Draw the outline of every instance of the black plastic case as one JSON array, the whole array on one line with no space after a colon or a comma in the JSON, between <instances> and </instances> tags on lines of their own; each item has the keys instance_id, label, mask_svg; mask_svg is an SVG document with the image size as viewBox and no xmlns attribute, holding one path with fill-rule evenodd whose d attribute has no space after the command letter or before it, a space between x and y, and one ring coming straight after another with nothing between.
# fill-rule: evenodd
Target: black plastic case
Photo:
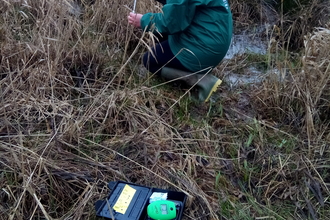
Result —
<instances>
[{"instance_id":1,"label":"black plastic case","mask_svg":"<svg viewBox=\"0 0 330 220\"><path fill-rule=\"evenodd\" d=\"M147 215L147 207L149 204L149 199L151 195L155 192L167 193L167 200L175 201L178 205L177 216L172 220L178 220L182 219L183 212L187 197L183 192L178 192L155 188L151 188L122 181L115 182L111 182L107 185L111 191L109 195L106 200L100 200L95 204L96 214L98 217L102 217L106 219L123 220L147 220L151 219ZM113 209L118 199L122 193L124 188L127 185L135 190L135 193L126 206L127 208L124 214L117 212Z\"/></svg>"}]
</instances>

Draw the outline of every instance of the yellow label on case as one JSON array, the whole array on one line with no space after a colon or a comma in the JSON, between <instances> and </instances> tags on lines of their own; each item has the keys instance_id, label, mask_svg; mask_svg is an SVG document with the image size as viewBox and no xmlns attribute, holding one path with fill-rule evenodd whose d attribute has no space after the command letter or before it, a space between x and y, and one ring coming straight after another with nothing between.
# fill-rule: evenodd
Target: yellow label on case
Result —
<instances>
[{"instance_id":1,"label":"yellow label on case","mask_svg":"<svg viewBox=\"0 0 330 220\"><path fill-rule=\"evenodd\" d=\"M133 198L136 191L137 190L133 188L126 184L121 193L118 199L113 208L116 212L118 212L122 214L125 214L126 211L129 206L132 199Z\"/></svg>"}]
</instances>

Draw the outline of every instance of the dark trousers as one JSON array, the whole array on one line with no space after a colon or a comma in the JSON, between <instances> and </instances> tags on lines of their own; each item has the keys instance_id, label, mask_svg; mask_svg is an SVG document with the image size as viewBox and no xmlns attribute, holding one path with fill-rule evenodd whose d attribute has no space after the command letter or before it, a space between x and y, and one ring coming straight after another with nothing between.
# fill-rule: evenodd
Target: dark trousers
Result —
<instances>
[{"instance_id":1,"label":"dark trousers","mask_svg":"<svg viewBox=\"0 0 330 220\"><path fill-rule=\"evenodd\" d=\"M168 40L165 40L158 44L154 47L151 49L152 53L149 51L144 54L143 59L143 63L146 68L152 73L160 73L162 67L164 67L164 66L173 68L178 69L189 72L190 71L181 64L181 63L175 56L172 52L169 46Z\"/></svg>"},{"instance_id":2,"label":"dark trousers","mask_svg":"<svg viewBox=\"0 0 330 220\"><path fill-rule=\"evenodd\" d=\"M160 4L164 5L166 4L166 0L157 0L155 1L162 3Z\"/></svg>"}]
</instances>

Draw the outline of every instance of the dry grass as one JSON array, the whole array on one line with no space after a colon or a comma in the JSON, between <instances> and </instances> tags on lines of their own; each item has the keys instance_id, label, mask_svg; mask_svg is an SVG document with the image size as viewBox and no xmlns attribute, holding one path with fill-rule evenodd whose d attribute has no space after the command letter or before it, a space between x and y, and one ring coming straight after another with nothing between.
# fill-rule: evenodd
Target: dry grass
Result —
<instances>
[{"instance_id":1,"label":"dry grass","mask_svg":"<svg viewBox=\"0 0 330 220\"><path fill-rule=\"evenodd\" d=\"M300 68L290 68L284 81L268 80L252 95L251 105L258 114L255 118L248 116L239 108L229 108L237 101L233 95L209 105L197 105L186 96L179 98L183 93L175 92L158 85L157 81L145 77L146 71L140 68L139 59L147 37L127 26L126 16L132 6L132 1L97 1L93 4L85 4L80 15L74 15L66 1L20 1L8 0L0 6L0 74L0 219L95 219L94 203L108 195L106 185L109 181L122 180L149 186L183 191L189 196L184 219L267 219L307 219L325 219L329 214L329 115L329 29L321 29L306 37L305 53ZM148 1L140 1L136 9L142 12L159 9Z\"/></svg>"},{"instance_id":2,"label":"dry grass","mask_svg":"<svg viewBox=\"0 0 330 220\"><path fill-rule=\"evenodd\" d=\"M275 129L284 130L288 129L299 137L286 137L290 139L295 139L294 144L285 158L285 163L293 163L295 169L290 171L290 181L284 188L291 188L293 183L295 190L292 192L286 192L299 201L306 201L309 214L311 219L327 219L318 215L317 207L321 207L326 206L326 202L329 191L329 176L325 173L328 173L329 153L328 149L330 141L329 128L330 98L329 87L330 81L329 44L330 30L325 28L320 28L305 37L305 48L301 62L298 68L289 63L284 64L287 68L282 69L280 75L274 73L265 83L262 90L257 91L254 98L256 105L263 111L259 111L262 121L267 120L266 126ZM310 190L314 193L313 197L315 204L305 194ZM289 176L285 173L285 180ZM292 156L297 158L290 160ZM301 218L307 218L304 214ZM299 179L304 181L299 183ZM279 190L278 185L275 190ZM287 190L283 188L284 193Z\"/></svg>"}]
</instances>

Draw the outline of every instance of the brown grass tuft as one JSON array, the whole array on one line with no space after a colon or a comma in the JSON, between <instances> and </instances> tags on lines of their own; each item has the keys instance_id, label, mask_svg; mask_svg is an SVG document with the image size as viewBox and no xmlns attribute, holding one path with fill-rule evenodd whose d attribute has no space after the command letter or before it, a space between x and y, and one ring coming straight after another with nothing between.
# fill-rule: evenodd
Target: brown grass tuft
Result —
<instances>
[{"instance_id":1,"label":"brown grass tuft","mask_svg":"<svg viewBox=\"0 0 330 220\"><path fill-rule=\"evenodd\" d=\"M298 219L329 217L329 142L329 29L321 28L306 36L304 57L299 64L285 58L287 69L279 69L284 77L278 80L278 75L259 86L257 93L252 93L250 86L233 91L224 84L221 95L223 99L204 105L195 104L185 92L167 87L148 75L140 65L140 56L149 43L148 36L128 26L126 16L134 2L128 1L86 1L74 4L70 1L28 0L24 1L8 0L0 5L0 113L0 219L95 219L94 202L109 195L106 185L109 181L122 180L152 187L184 191L189 197L183 219L266 219L287 219L287 216ZM138 2L137 11L157 11L160 7L149 0ZM250 6L236 1L233 9L248 11ZM248 104L239 102L242 95L247 97ZM243 61L230 68L242 68ZM254 18L247 14L250 26ZM286 66L276 63L274 67Z\"/></svg>"}]
</instances>

